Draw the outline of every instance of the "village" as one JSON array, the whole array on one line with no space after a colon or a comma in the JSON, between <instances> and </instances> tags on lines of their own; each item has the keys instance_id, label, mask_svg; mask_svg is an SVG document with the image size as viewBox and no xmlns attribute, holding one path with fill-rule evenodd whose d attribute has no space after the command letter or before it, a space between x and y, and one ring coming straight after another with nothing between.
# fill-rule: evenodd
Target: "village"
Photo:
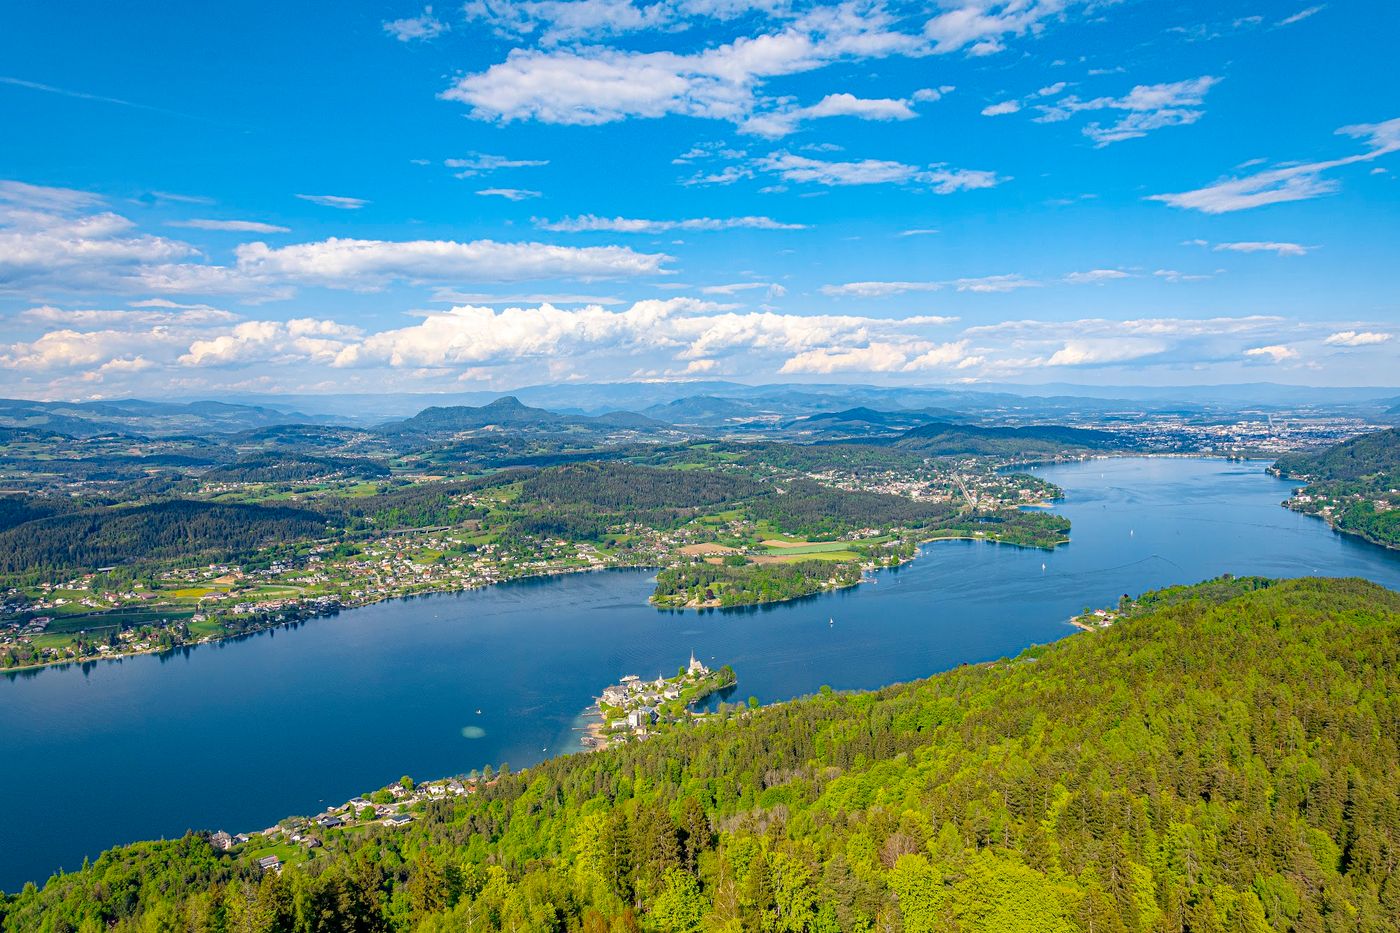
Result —
<instances>
[{"instance_id":1,"label":"village","mask_svg":"<svg viewBox=\"0 0 1400 933\"><path fill-rule=\"evenodd\" d=\"M467 797L496 782L489 765L484 773L417 783L407 776L375 792L358 797L309 817L291 817L260 831L231 834L221 829L208 835L210 845L222 852L246 856L264 872L280 873L285 865L300 863L314 857L314 850L322 848L330 833L361 832L372 826L399 828L414 822L414 812L433 801Z\"/></svg>"},{"instance_id":2,"label":"village","mask_svg":"<svg viewBox=\"0 0 1400 933\"><path fill-rule=\"evenodd\" d=\"M587 728L581 743L594 749L606 748L619 741L643 740L663 727L697 718L692 707L714 693L732 688L738 683L735 672L727 665L713 671L691 653L688 666L680 669L675 677L667 678L659 674L654 681L646 681L635 675L626 675L617 683L606 688L586 713L595 720Z\"/></svg>"}]
</instances>

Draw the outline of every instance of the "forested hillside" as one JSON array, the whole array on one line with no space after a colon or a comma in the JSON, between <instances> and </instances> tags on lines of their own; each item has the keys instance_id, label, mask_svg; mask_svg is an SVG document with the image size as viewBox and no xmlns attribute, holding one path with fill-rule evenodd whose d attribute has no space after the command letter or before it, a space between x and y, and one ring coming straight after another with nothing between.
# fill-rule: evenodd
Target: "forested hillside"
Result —
<instances>
[{"instance_id":1,"label":"forested hillside","mask_svg":"<svg viewBox=\"0 0 1400 933\"><path fill-rule=\"evenodd\" d=\"M217 853L201 835L113 850L82 870L27 890L5 904L4 930L431 931L517 930L1003 931L1296 931L1400 930L1400 595L1358 580L1247 581L1174 592L1152 612L997 663L959 668L931 679L860 695L830 694L726 718L603 752L563 758L500 779L467 798L425 803L410 827L332 829L304 863L263 876L247 855Z\"/></svg>"},{"instance_id":2,"label":"forested hillside","mask_svg":"<svg viewBox=\"0 0 1400 933\"><path fill-rule=\"evenodd\" d=\"M1285 503L1290 509L1323 517L1336 529L1388 547L1400 548L1400 430L1392 429L1360 436L1317 453L1288 455L1280 458L1270 470L1281 476L1309 480L1309 485L1298 492Z\"/></svg>"},{"instance_id":3,"label":"forested hillside","mask_svg":"<svg viewBox=\"0 0 1400 933\"><path fill-rule=\"evenodd\" d=\"M1400 429L1390 429L1357 437L1319 452L1290 454L1280 457L1272 469L1282 476L1317 481L1352 481L1363 480L1378 474L1394 474L1400 470Z\"/></svg>"}]
</instances>

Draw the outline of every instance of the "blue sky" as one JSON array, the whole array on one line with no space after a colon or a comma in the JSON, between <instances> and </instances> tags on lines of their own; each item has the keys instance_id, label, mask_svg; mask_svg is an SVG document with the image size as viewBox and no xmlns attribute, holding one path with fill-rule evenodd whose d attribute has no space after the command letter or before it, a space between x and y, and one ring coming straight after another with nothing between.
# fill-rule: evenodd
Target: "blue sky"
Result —
<instances>
[{"instance_id":1,"label":"blue sky","mask_svg":"<svg viewBox=\"0 0 1400 933\"><path fill-rule=\"evenodd\" d=\"M1392 70L1400 8L1385 3L970 1L922 4L584 0L474 1L465 5L73 3L10 5L0 36L0 393L32 397L504 388L547 381L706 378L930 384L988 381L1166 385L1258 381L1327 385L1399 384L1400 86Z\"/></svg>"}]
</instances>

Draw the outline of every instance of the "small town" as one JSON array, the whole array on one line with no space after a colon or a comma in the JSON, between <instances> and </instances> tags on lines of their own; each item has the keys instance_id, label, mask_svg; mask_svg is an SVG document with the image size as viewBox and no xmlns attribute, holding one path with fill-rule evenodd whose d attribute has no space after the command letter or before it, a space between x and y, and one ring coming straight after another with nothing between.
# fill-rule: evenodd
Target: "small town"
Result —
<instances>
[{"instance_id":1,"label":"small town","mask_svg":"<svg viewBox=\"0 0 1400 933\"><path fill-rule=\"evenodd\" d=\"M665 726L690 720L700 716L691 708L709 695L735 687L737 676L728 664L713 671L692 654L687 666L680 669L675 677L667 678L659 674L655 680L647 681L636 675L626 675L617 683L606 688L586 714L592 719L581 741L587 748L602 749L621 741L645 739Z\"/></svg>"}]
</instances>

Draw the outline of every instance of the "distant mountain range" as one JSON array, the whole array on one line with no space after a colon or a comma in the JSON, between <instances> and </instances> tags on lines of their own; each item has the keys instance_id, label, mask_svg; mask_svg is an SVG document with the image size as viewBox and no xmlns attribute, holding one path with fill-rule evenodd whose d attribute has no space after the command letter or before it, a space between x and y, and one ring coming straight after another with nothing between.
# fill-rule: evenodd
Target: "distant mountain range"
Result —
<instances>
[{"instance_id":1,"label":"distant mountain range","mask_svg":"<svg viewBox=\"0 0 1400 933\"><path fill-rule=\"evenodd\" d=\"M510 426L529 431L600 433L609 431L760 432L778 437L816 441L891 435L928 422L1026 423L1085 418L1108 421L1167 415L1201 419L1227 418L1242 412L1310 411L1384 421L1400 417L1400 399L1395 388L1318 388L1267 384L1176 387L1101 387L1054 384L1039 386L905 387L829 384L777 384L756 386L714 381L525 386L504 398L496 393L256 396L237 396L229 401L162 402L135 399L73 402L0 399L0 431L19 429L87 437L110 432L164 436L285 430L291 425L369 431L389 437L440 435ZM293 441L293 435L267 435L268 442Z\"/></svg>"},{"instance_id":2,"label":"distant mountain range","mask_svg":"<svg viewBox=\"0 0 1400 933\"><path fill-rule=\"evenodd\" d=\"M24 429L83 437L115 432L155 435L196 435L210 432L227 433L294 423L328 423L334 420L323 415L307 414L290 408L211 401L168 403L134 399L92 402L52 402L0 399L0 428Z\"/></svg>"}]
</instances>

